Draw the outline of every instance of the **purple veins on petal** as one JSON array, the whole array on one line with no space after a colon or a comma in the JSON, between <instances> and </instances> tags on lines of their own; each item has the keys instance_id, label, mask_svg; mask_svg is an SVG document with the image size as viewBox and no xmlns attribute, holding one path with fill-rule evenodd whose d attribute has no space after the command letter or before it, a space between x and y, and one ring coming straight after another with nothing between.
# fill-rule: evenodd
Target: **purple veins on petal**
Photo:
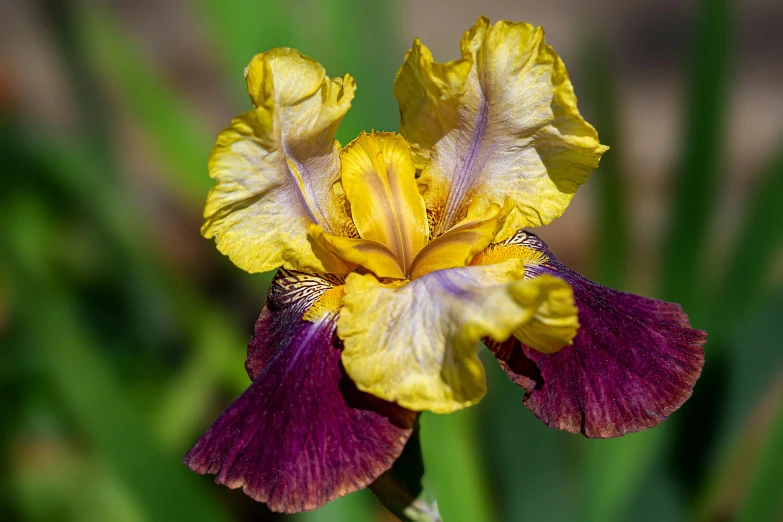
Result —
<instances>
[{"instance_id":1,"label":"purple veins on petal","mask_svg":"<svg viewBox=\"0 0 783 522\"><path fill-rule=\"evenodd\" d=\"M335 335L334 316L326 316L314 322L303 320L301 312L292 313L292 309L301 309L280 284L279 275L273 284L277 285L259 319L250 348L247 367L254 379L248 389L227 408L184 458L185 464L199 474L216 474L216 481L231 488L241 488L255 500L267 503L271 510L289 513L314 509L336 498L365 487L389 468L401 453L414 425L415 413L360 392L346 376L340 364L341 345ZM274 351L271 344L263 346L260 340L265 334L278 345Z\"/></svg>"},{"instance_id":2,"label":"purple veins on petal","mask_svg":"<svg viewBox=\"0 0 783 522\"><path fill-rule=\"evenodd\" d=\"M544 251L548 258L543 264L527 266L528 274L534 276L547 272L564 279L572 286L581 326L572 345L552 354L544 354L531 349L514 339L490 347L511 379L526 390L524 404L549 426L598 438L614 437L652 427L660 423L690 397L705 360L702 346L706 341L706 333L691 328L687 316L679 305L610 289L587 279L558 262L540 239L530 233L517 243ZM510 243L520 238L521 231Z\"/></svg>"}]
</instances>

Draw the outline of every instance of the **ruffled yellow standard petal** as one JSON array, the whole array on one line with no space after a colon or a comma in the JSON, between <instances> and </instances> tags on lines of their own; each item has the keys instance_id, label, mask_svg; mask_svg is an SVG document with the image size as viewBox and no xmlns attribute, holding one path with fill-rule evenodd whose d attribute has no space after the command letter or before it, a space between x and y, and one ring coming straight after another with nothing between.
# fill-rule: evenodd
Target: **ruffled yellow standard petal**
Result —
<instances>
[{"instance_id":1,"label":"ruffled yellow standard petal","mask_svg":"<svg viewBox=\"0 0 783 522\"><path fill-rule=\"evenodd\" d=\"M548 315L542 308L552 300L545 297L550 291L538 278L525 281L522 261L510 260L501 264L457 268L435 272L409 283L383 284L371 275L350 274L346 280L343 307L338 322L338 335L343 341L342 361L347 373L359 389L412 410L428 410L445 414L473 404L482 398L486 390L484 369L477 356L480 338L489 338L501 342L525 324Z\"/></svg>"},{"instance_id":2,"label":"ruffled yellow standard petal","mask_svg":"<svg viewBox=\"0 0 783 522\"><path fill-rule=\"evenodd\" d=\"M219 136L209 159L209 173L217 182L209 194L204 212L205 222L201 233L208 238L215 237L218 249L229 256L236 265L250 272L267 271L281 266L297 270L343 273L349 270L339 259L325 251L315 252L308 236L308 226L314 222L333 234L346 235L351 226L345 203L336 187L340 175L339 146L333 137L341 120L349 108L355 91L355 82L348 74L343 78L328 78L320 64L292 49L280 48L255 56L246 71L248 90L255 108L237 117Z\"/></svg>"},{"instance_id":3,"label":"ruffled yellow standard petal","mask_svg":"<svg viewBox=\"0 0 783 522\"><path fill-rule=\"evenodd\" d=\"M415 179L415 169L408 143L399 135L392 133L374 133L368 134L363 133L341 152L342 170L341 183L351 207L352 217L361 238L385 245L396 257L403 268L407 268L415 257L427 243L429 233L425 206Z\"/></svg>"},{"instance_id":4,"label":"ruffled yellow standard petal","mask_svg":"<svg viewBox=\"0 0 783 522\"><path fill-rule=\"evenodd\" d=\"M492 204L489 210L482 215L474 216L472 210L469 210L467 218L427 245L414 260L410 270L410 278L415 279L433 271L464 266L477 254L490 244L502 228L506 218L513 207L513 203L508 199L502 207Z\"/></svg>"},{"instance_id":5,"label":"ruffled yellow standard petal","mask_svg":"<svg viewBox=\"0 0 783 522\"><path fill-rule=\"evenodd\" d=\"M461 59L441 64L433 61L431 51L416 38L410 51L406 54L405 61L397 74L394 86L394 95L400 106L401 119L400 132L410 142L416 168L421 171L429 159L430 151L441 137L459 125L458 111L458 100L465 88L466 81L473 63L471 54L463 54Z\"/></svg>"},{"instance_id":6,"label":"ruffled yellow standard petal","mask_svg":"<svg viewBox=\"0 0 783 522\"><path fill-rule=\"evenodd\" d=\"M419 180L428 209L434 216L433 236L438 236L463 218L471 201L485 211L492 203L501 204L508 196L515 202L515 209L496 239L502 240L521 227L544 225L562 214L579 185L585 182L607 148L599 143L596 131L580 115L566 69L558 55L545 43L543 30L524 23L497 22L493 27L486 18L481 18L461 39L461 60L444 64L433 63L430 52L419 41L415 42L397 76L394 90L401 109L400 133L412 144L414 152L432 147L427 164ZM422 167L427 156L419 154L418 159Z\"/></svg>"}]
</instances>

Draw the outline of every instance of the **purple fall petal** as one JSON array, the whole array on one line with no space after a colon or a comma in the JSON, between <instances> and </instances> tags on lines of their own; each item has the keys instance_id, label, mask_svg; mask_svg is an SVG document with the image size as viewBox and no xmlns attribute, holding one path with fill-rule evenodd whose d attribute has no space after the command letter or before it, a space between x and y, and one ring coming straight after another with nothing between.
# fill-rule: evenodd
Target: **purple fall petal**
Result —
<instances>
[{"instance_id":1,"label":"purple fall petal","mask_svg":"<svg viewBox=\"0 0 783 522\"><path fill-rule=\"evenodd\" d=\"M286 302L280 298L289 294L279 288L280 277L274 282L277 286L260 318L250 347L247 367L254 379L249 388L227 408L185 457L184 461L194 472L215 474L217 482L232 488L240 487L255 500L267 503L270 509L289 513L314 509L338 497L365 487L389 468L401 453L416 421L414 413L358 391L341 369L339 340L335 336L334 315L329 315L315 322L303 321L296 300ZM274 344L261 341L267 333Z\"/></svg>"},{"instance_id":2,"label":"purple fall petal","mask_svg":"<svg viewBox=\"0 0 783 522\"><path fill-rule=\"evenodd\" d=\"M549 426L598 438L614 437L652 427L660 423L690 397L704 362L702 346L706 341L706 332L691 329L687 316L679 305L610 289L588 280L560 263L537 236L521 232L509 241L543 251L549 258L544 264L526 266L529 277L548 272L567 280L573 289L581 326L573 344L549 355L535 351L513 339L491 347L509 377L526 390L525 405Z\"/></svg>"},{"instance_id":3,"label":"purple fall petal","mask_svg":"<svg viewBox=\"0 0 783 522\"><path fill-rule=\"evenodd\" d=\"M300 320L307 310L327 291L344 283L344 277L329 274L315 275L296 272L280 269L272 282L267 301L255 325L253 334L248 345L248 352L245 364L246 370L252 381L261 373L269 362L282 350L288 349L288 344L300 326Z\"/></svg>"}]
</instances>

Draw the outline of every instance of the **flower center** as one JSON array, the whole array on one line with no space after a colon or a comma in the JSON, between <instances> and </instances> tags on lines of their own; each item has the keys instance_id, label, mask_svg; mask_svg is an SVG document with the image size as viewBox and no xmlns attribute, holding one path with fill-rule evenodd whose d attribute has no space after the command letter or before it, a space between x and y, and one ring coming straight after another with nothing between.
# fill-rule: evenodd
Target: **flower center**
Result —
<instances>
[{"instance_id":1,"label":"flower center","mask_svg":"<svg viewBox=\"0 0 783 522\"><path fill-rule=\"evenodd\" d=\"M465 219L431 242L425 203L418 189L409 144L397 133L363 133L343 150L341 156L341 183L351 207L351 215L361 239L347 238L328 233L316 225L311 227L311 236L328 250L350 264L359 265L383 278L414 279L433 271L465 265L479 252L491 243L501 228L513 206L509 201L502 207L493 204L488 208L470 207Z\"/></svg>"}]
</instances>

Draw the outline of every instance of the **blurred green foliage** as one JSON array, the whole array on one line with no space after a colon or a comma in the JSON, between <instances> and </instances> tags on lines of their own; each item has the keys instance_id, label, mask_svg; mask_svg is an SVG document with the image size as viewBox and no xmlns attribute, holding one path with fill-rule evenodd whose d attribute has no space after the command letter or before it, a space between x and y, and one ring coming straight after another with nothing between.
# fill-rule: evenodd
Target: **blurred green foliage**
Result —
<instances>
[{"instance_id":1,"label":"blurred green foliage","mask_svg":"<svg viewBox=\"0 0 783 522\"><path fill-rule=\"evenodd\" d=\"M211 184L205 162L214 135L134 40L115 13L96 4L39 3L78 102L79 134L40 133L7 109L0 114L0 156L3 160L0 196L6 218L0 222L0 402L2 406L0 519L29 521L266 520L286 518L188 471L179 463L183 454L226 404L248 384L243 366L244 346L271 275L246 275L213 252L200 271L184 270L151 238L157 225L128 195L107 117L104 85L108 84L153 146L170 204L192 220L196 235L202 202ZM776 325L783 313L783 291L768 284L783 243L783 147L772 156L734 238L725 264L711 261L710 228L723 178L720 166L731 54L732 12L727 0L703 1L694 39L687 118L666 246L661 252L660 297L684 303L696 326L708 330L707 364L693 399L672 419L654 430L607 441L592 441L546 428L521 406L521 390L507 380L491 358L485 358L492 391L479 407L449 416L423 415L421 435L427 486L448 522L538 519L548 521L695 520L780 520L783 477L783 357ZM401 47L396 3L335 0L321 3L323 20L303 22L283 3L195 1L190 5L218 52L235 113L247 106L240 72L255 52L286 44L318 58L332 74L354 73L361 90L337 137L344 143L364 128L395 129L398 118L390 88L401 57L386 50ZM601 37L590 37L583 57L590 70L582 101L605 141L614 147L594 176L599 204L595 256L589 276L618 288L626 287L629 250L628 215L613 71ZM369 492L362 491L294 519L341 521L388 520ZM389 43L380 47L363 44L371 40Z\"/></svg>"}]
</instances>

